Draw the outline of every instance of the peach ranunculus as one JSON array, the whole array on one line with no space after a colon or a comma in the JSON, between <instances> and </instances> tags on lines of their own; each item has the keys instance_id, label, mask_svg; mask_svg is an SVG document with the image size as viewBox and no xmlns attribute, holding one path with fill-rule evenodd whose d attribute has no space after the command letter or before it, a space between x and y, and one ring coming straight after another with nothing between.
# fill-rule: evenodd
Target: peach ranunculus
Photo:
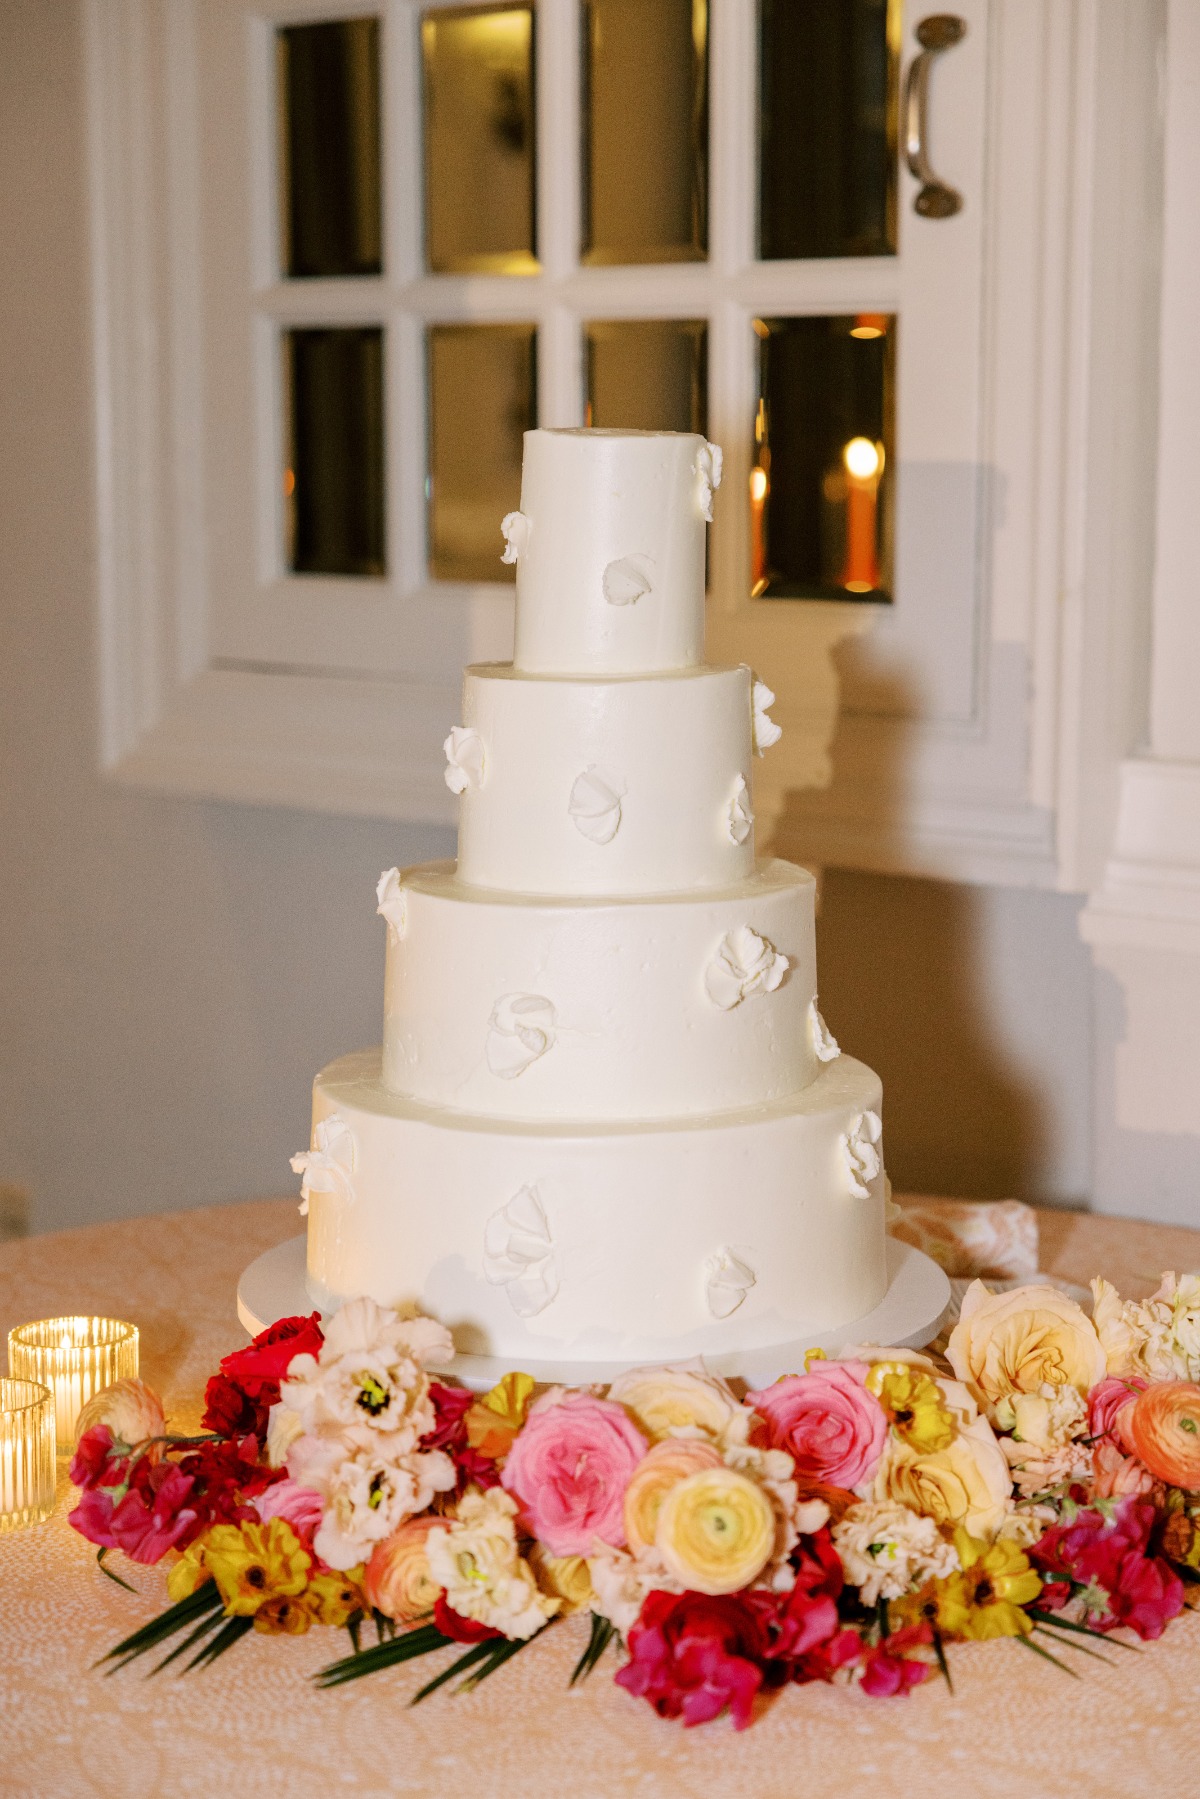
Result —
<instances>
[{"instance_id":1,"label":"peach ranunculus","mask_svg":"<svg viewBox=\"0 0 1200 1799\"><path fill-rule=\"evenodd\" d=\"M773 1447L787 1451L794 1459L797 1479L802 1483L813 1480L850 1490L873 1477L888 1439L888 1422L881 1405L865 1386L868 1366L861 1362L812 1360L805 1375L786 1376L767 1388L747 1393L747 1403L764 1418Z\"/></svg>"},{"instance_id":2,"label":"peach ranunculus","mask_svg":"<svg viewBox=\"0 0 1200 1799\"><path fill-rule=\"evenodd\" d=\"M974 1537L990 1540L999 1530L1011 1508L1011 1475L1006 1458L986 1418L958 1412L957 1434L948 1447L921 1455L911 1445L893 1436L880 1463L874 1482L874 1498L879 1502L896 1501L950 1529L961 1525ZM943 1383L952 1392L956 1383Z\"/></svg>"},{"instance_id":3,"label":"peach ranunculus","mask_svg":"<svg viewBox=\"0 0 1200 1799\"><path fill-rule=\"evenodd\" d=\"M615 1547L624 1546L623 1498L630 1478L647 1451L647 1442L623 1406L579 1391L560 1396L553 1390L533 1406L509 1453L502 1476L503 1486L519 1500L523 1524L555 1556L591 1555L597 1539Z\"/></svg>"},{"instance_id":4,"label":"peach ranunculus","mask_svg":"<svg viewBox=\"0 0 1200 1799\"><path fill-rule=\"evenodd\" d=\"M637 1368L620 1375L609 1389L609 1399L623 1404L652 1442L682 1430L699 1430L713 1440L746 1442L752 1415L722 1379L703 1370L680 1365Z\"/></svg>"},{"instance_id":5,"label":"peach ranunculus","mask_svg":"<svg viewBox=\"0 0 1200 1799\"><path fill-rule=\"evenodd\" d=\"M747 1476L723 1467L697 1471L671 1487L663 1501L657 1519L656 1548L670 1573L688 1590L711 1595L729 1594L749 1585L769 1562L777 1539L776 1511L762 1488Z\"/></svg>"},{"instance_id":6,"label":"peach ranunculus","mask_svg":"<svg viewBox=\"0 0 1200 1799\"><path fill-rule=\"evenodd\" d=\"M993 1295L981 1281L974 1281L965 1295L959 1319L950 1336L946 1354L957 1377L968 1385L989 1409L1014 1393L1037 1393L1044 1386L1072 1385L1084 1394L1106 1373L1106 1357L1094 1326L1078 1304L1051 1286L1036 1284Z\"/></svg>"},{"instance_id":7,"label":"peach ranunculus","mask_svg":"<svg viewBox=\"0 0 1200 1799\"><path fill-rule=\"evenodd\" d=\"M626 1489L624 1499L624 1522L629 1548L635 1554L649 1548L655 1541L659 1513L667 1492L681 1480L705 1468L721 1467L722 1459L715 1446L704 1440L680 1440L668 1438L654 1445L635 1471Z\"/></svg>"},{"instance_id":8,"label":"peach ranunculus","mask_svg":"<svg viewBox=\"0 0 1200 1799\"><path fill-rule=\"evenodd\" d=\"M136 1378L123 1378L103 1389L86 1402L79 1413L76 1429L77 1440L89 1429L103 1425L111 1431L114 1441L131 1447L165 1432L165 1417L161 1400L148 1385ZM161 1445L149 1452L154 1460L161 1454Z\"/></svg>"},{"instance_id":9,"label":"peach ranunculus","mask_svg":"<svg viewBox=\"0 0 1200 1799\"><path fill-rule=\"evenodd\" d=\"M1166 1483L1190 1492L1200 1491L1200 1384L1188 1381L1154 1383L1138 1396L1125 1424L1125 1430L1134 1453L1150 1472Z\"/></svg>"},{"instance_id":10,"label":"peach ranunculus","mask_svg":"<svg viewBox=\"0 0 1200 1799\"><path fill-rule=\"evenodd\" d=\"M435 1515L426 1515L409 1520L373 1550L365 1571L364 1586L370 1604L395 1622L409 1623L432 1612L440 1589L431 1576L426 1541L430 1531L446 1522Z\"/></svg>"}]
</instances>

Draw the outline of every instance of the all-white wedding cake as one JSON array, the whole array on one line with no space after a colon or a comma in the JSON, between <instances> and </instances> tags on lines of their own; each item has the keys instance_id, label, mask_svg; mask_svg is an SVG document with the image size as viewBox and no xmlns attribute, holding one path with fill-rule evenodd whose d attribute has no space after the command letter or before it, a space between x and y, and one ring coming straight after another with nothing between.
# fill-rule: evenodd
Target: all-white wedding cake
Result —
<instances>
[{"instance_id":1,"label":"all-white wedding cake","mask_svg":"<svg viewBox=\"0 0 1200 1799\"><path fill-rule=\"evenodd\" d=\"M333 1062L315 1080L312 1149L295 1160L308 1210L308 1293L325 1309L354 1294L421 1309L450 1326L460 1352L522 1363L642 1361L760 1350L836 1330L873 1311L887 1289L879 1079L840 1051L817 1012L813 877L785 861L755 861L751 768L780 733L767 711L773 696L747 669L703 665L705 526L720 477L721 452L695 434L536 430L526 434L521 510L504 520L505 558L518 566L514 663L467 668L461 722L446 740L447 782L461 797L458 861L385 872L377 898L388 927L384 1046Z\"/></svg>"}]
</instances>

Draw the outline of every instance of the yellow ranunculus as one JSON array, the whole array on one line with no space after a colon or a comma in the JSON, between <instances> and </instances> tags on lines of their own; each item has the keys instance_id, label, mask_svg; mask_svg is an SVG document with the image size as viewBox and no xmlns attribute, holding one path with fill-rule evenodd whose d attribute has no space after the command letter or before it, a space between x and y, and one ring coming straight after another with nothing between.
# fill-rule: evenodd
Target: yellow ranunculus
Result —
<instances>
[{"instance_id":1,"label":"yellow ranunculus","mask_svg":"<svg viewBox=\"0 0 1200 1799\"><path fill-rule=\"evenodd\" d=\"M587 1559L580 1556L554 1557L538 1542L529 1550L528 1561L534 1572L540 1592L561 1602L560 1616L568 1616L588 1608L594 1596L592 1581Z\"/></svg>"},{"instance_id":2,"label":"yellow ranunculus","mask_svg":"<svg viewBox=\"0 0 1200 1799\"><path fill-rule=\"evenodd\" d=\"M960 1317L948 1341L947 1356L956 1374L991 1408L1014 1392L1038 1392L1045 1382L1054 1387L1071 1384L1084 1394L1106 1373L1107 1357L1094 1325L1078 1305L1049 1285L1031 1285L995 1295L980 1281L974 1281L964 1297Z\"/></svg>"},{"instance_id":3,"label":"yellow ranunculus","mask_svg":"<svg viewBox=\"0 0 1200 1799\"><path fill-rule=\"evenodd\" d=\"M894 1500L946 1527L962 1525L973 1535L987 1540L994 1536L1008 1509L1011 1491L1011 1476L1006 1459L986 1419L980 1417L961 1425L948 1447L922 1455L909 1443L894 1437L884 1454L875 1477L874 1495L877 1500Z\"/></svg>"},{"instance_id":4,"label":"yellow ranunculus","mask_svg":"<svg viewBox=\"0 0 1200 1799\"><path fill-rule=\"evenodd\" d=\"M659 1512L667 1493L681 1480L703 1469L723 1466L721 1456L713 1445L705 1441L666 1439L654 1445L635 1470L624 1495L623 1519L629 1547L635 1555L655 1544Z\"/></svg>"},{"instance_id":5,"label":"yellow ranunculus","mask_svg":"<svg viewBox=\"0 0 1200 1799\"><path fill-rule=\"evenodd\" d=\"M267 1599L293 1598L304 1592L313 1560L301 1544L290 1524L275 1516L264 1524L251 1522L212 1526L204 1540L205 1561L219 1588L227 1615L253 1616Z\"/></svg>"},{"instance_id":6,"label":"yellow ranunculus","mask_svg":"<svg viewBox=\"0 0 1200 1799\"><path fill-rule=\"evenodd\" d=\"M701 1469L670 1488L659 1510L655 1544L669 1571L688 1590L714 1595L734 1592L748 1585L765 1568L776 1543L776 1517L769 1498L754 1481L728 1468Z\"/></svg>"},{"instance_id":7,"label":"yellow ranunculus","mask_svg":"<svg viewBox=\"0 0 1200 1799\"><path fill-rule=\"evenodd\" d=\"M954 1440L955 1424L936 1381L923 1370L906 1363L881 1361L871 1367L865 1382L868 1391L874 1394L887 1414L892 1428L900 1438L921 1454L944 1450Z\"/></svg>"}]
</instances>

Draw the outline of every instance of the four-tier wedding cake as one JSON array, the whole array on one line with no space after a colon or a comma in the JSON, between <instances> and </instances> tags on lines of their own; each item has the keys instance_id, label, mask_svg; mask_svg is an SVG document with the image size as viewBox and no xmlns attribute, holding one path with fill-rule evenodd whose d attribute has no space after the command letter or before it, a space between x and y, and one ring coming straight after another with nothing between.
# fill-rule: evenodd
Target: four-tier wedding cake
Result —
<instances>
[{"instance_id":1,"label":"four-tier wedding cake","mask_svg":"<svg viewBox=\"0 0 1200 1799\"><path fill-rule=\"evenodd\" d=\"M703 665L705 529L721 470L721 452L698 435L579 430L527 432L520 511L504 519L505 559L518 567L515 660L466 670L462 720L446 740L447 782L461 798L458 860L384 873L377 902L388 927L384 1045L330 1064L315 1080L312 1149L295 1160L308 1210L308 1290L323 1308L360 1293L436 1316L452 1329L459 1352L524 1364L629 1362L765 1350L847 1326L881 1303L887 1284L879 1079L840 1051L817 1012L813 877L787 862L755 859L751 766L780 734L768 711L773 696L747 669Z\"/></svg>"}]
</instances>

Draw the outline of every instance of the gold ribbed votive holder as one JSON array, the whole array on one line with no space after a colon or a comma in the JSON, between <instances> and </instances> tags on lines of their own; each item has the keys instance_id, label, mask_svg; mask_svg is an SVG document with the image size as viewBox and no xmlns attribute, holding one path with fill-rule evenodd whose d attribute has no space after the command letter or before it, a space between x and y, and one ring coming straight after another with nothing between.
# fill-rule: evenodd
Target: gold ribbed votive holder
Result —
<instances>
[{"instance_id":1,"label":"gold ribbed votive holder","mask_svg":"<svg viewBox=\"0 0 1200 1799\"><path fill-rule=\"evenodd\" d=\"M46 1520L53 1510L55 1495L55 1419L53 1394L45 1385L24 1379L0 1378L0 1533Z\"/></svg>"},{"instance_id":2,"label":"gold ribbed votive holder","mask_svg":"<svg viewBox=\"0 0 1200 1799\"><path fill-rule=\"evenodd\" d=\"M67 1316L31 1322L11 1329L8 1340L9 1374L47 1386L53 1395L58 1447L66 1448L74 1445L77 1419L83 1406L93 1395L119 1379L137 1377L139 1361L139 1335L137 1327L119 1320L95 1316Z\"/></svg>"}]
</instances>

